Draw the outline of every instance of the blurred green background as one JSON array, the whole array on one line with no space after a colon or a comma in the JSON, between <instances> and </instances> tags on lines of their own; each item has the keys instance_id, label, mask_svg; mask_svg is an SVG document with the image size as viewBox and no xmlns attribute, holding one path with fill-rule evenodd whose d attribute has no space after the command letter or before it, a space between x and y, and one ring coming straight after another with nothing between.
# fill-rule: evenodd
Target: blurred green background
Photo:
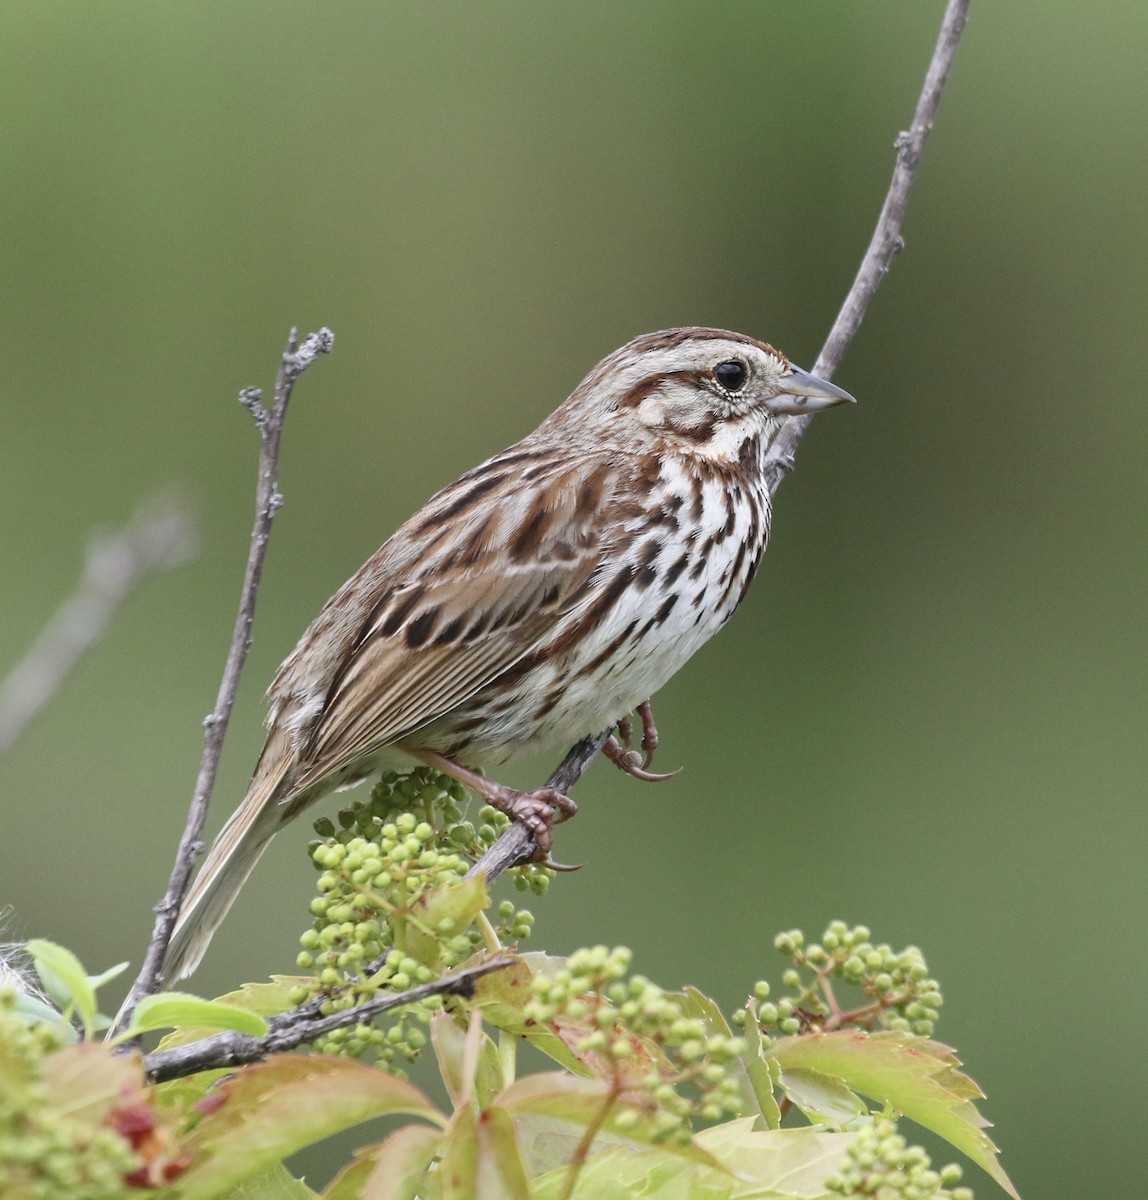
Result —
<instances>
[{"instance_id":1,"label":"blurred green background","mask_svg":"<svg viewBox=\"0 0 1148 1200\"><path fill-rule=\"evenodd\" d=\"M75 948L93 969L141 954L185 812L229 634L250 524L257 436L233 397L243 384L269 384L288 326L332 326L338 344L297 389L281 471L286 501L272 542L256 635L216 793L213 829L240 797L261 741L261 689L324 599L428 493L534 426L601 356L639 332L693 322L758 333L809 367L864 251L940 20L941 4L914 0L523 3L6 3L0 9L0 305L6 349L0 404L0 673L74 584L91 530L122 523L143 495L176 480L199 499L205 546L194 564L149 582L1 767L0 901L13 905L9 936L50 936ZM830 917L868 922L877 939L922 945L948 999L940 1030L985 1089L1006 1166L1025 1197L1139 1195L1145 974L1145 541L1143 375L1145 224L1145 6L977 1L908 214L906 245L837 377L861 402L818 418L778 499L767 567L736 620L659 697L663 767L686 766L676 782L648 788L599 763L576 791L582 814L560 832L559 857L588 864L536 904L540 945L557 953L597 941L632 945L638 969L671 986L692 981L732 1007L756 976L781 973L772 934L795 924L816 935ZM291 966L309 895L303 821L265 859L194 982L206 994ZM551 763L518 766L511 781L538 782Z\"/></svg>"}]
</instances>

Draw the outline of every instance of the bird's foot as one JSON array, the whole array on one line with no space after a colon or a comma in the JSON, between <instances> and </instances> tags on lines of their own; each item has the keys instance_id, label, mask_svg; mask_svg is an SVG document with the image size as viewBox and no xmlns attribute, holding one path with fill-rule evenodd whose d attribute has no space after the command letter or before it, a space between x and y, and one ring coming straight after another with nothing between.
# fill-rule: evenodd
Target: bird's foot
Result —
<instances>
[{"instance_id":1,"label":"bird's foot","mask_svg":"<svg viewBox=\"0 0 1148 1200\"><path fill-rule=\"evenodd\" d=\"M642 722L642 737L639 750L631 749L633 733L633 723L625 716L616 723L616 736L611 736L603 746L602 753L621 770L637 779L649 782L661 782L680 774L681 767L665 774L648 771L659 743L658 733L649 701L645 701L635 709Z\"/></svg>"},{"instance_id":2,"label":"bird's foot","mask_svg":"<svg viewBox=\"0 0 1148 1200\"><path fill-rule=\"evenodd\" d=\"M570 818L577 812L577 805L570 797L551 787L542 787L530 792L524 792L492 780L432 750L420 747L404 747L408 753L459 782L478 797L528 829L536 847L534 859L555 870L573 870L579 868L551 862L550 855L553 843L553 826Z\"/></svg>"}]
</instances>

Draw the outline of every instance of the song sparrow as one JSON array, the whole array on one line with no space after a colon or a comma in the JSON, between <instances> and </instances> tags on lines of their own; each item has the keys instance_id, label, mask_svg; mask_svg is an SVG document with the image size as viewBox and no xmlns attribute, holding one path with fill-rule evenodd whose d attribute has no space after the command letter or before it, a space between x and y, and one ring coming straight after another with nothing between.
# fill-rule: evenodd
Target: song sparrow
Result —
<instances>
[{"instance_id":1,"label":"song sparrow","mask_svg":"<svg viewBox=\"0 0 1148 1200\"><path fill-rule=\"evenodd\" d=\"M615 724L652 695L730 618L754 576L770 530L770 501L762 470L763 455L785 414L805 413L853 399L847 393L794 367L780 352L750 337L717 329L683 328L640 336L603 360L535 431L437 493L333 595L282 666L270 688L269 734L245 799L218 836L185 903L164 964L168 980L190 974L272 835L319 797L382 768L429 762L530 826L545 854L555 810L571 807L566 798L546 789L524 795L466 769L498 766L525 752L566 746Z\"/></svg>"}]
</instances>

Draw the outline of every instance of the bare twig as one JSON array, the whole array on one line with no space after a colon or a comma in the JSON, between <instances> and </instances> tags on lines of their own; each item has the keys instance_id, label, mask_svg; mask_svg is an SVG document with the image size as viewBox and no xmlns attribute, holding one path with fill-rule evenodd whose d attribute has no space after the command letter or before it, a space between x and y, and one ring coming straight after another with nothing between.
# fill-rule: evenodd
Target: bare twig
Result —
<instances>
[{"instance_id":1,"label":"bare twig","mask_svg":"<svg viewBox=\"0 0 1148 1200\"><path fill-rule=\"evenodd\" d=\"M901 230L909 191L917 172L926 138L932 127L968 14L969 0L949 0L910 128L900 133L894 143L897 157L890 186L869 245L848 295L815 363L813 374L830 380L856 332L879 285L902 245ZM792 467L796 447L812 419L807 415L789 418L767 453L765 470L771 496Z\"/></svg>"},{"instance_id":2,"label":"bare twig","mask_svg":"<svg viewBox=\"0 0 1148 1200\"><path fill-rule=\"evenodd\" d=\"M117 611L151 573L185 563L195 554L197 541L194 518L187 504L171 494L156 496L144 503L119 531L90 539L84 570L75 590L51 617L25 655L0 684L0 758L9 751L36 715L44 708L88 649L101 639Z\"/></svg>"},{"instance_id":3,"label":"bare twig","mask_svg":"<svg viewBox=\"0 0 1148 1200\"><path fill-rule=\"evenodd\" d=\"M511 965L516 960L506 955L499 955L424 984L396 993L389 994L327 1016L317 1016L311 1003L272 1019L270 1032L261 1036L227 1032L211 1036L196 1042L146 1055L143 1061L149 1079L155 1084L205 1070L234 1067L261 1060L270 1054L288 1051L343 1026L363 1022L390 1010L436 995L471 995L477 978Z\"/></svg>"},{"instance_id":4,"label":"bare twig","mask_svg":"<svg viewBox=\"0 0 1148 1200\"><path fill-rule=\"evenodd\" d=\"M205 720L205 744L187 820L164 897L156 907L156 920L143 965L111 1032L124 1028L140 999L157 991L164 955L202 843L200 839L242 668L251 644L251 629L272 520L282 501L276 482L282 430L293 386L302 372L321 354L331 351L334 335L326 328L311 334L299 346L296 330L292 330L278 370L271 409L264 409L258 389L245 389L238 399L251 412L261 436L255 519L251 536L246 571L231 642L214 709Z\"/></svg>"},{"instance_id":5,"label":"bare twig","mask_svg":"<svg viewBox=\"0 0 1148 1200\"><path fill-rule=\"evenodd\" d=\"M894 172L873 236L852 286L814 366L814 374L829 380L854 336L881 281L902 244L901 231L908 193L917 171L926 138L934 123L941 96L967 16L969 0L949 0L934 53L928 68L911 127L896 138L897 159ZM472 869L485 871L490 881L509 867L531 860L536 850L532 836L525 826L515 822ZM796 447L809 424L811 416L790 417L766 453L765 472L771 496L793 464ZM564 792L576 782L608 737L608 732L574 746L547 784Z\"/></svg>"}]
</instances>

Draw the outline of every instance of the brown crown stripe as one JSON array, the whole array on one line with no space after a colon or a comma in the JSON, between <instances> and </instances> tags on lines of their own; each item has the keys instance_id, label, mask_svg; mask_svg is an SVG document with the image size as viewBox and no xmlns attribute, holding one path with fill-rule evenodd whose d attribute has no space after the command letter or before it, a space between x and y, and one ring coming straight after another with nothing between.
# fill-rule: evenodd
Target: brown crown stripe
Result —
<instances>
[{"instance_id":1,"label":"brown crown stripe","mask_svg":"<svg viewBox=\"0 0 1148 1200\"><path fill-rule=\"evenodd\" d=\"M655 350L676 348L687 341L698 340L724 340L754 346L784 361L785 357L768 344L743 334L721 329L706 327L684 327L664 330L639 337L632 342L630 348L637 353Z\"/></svg>"}]
</instances>

